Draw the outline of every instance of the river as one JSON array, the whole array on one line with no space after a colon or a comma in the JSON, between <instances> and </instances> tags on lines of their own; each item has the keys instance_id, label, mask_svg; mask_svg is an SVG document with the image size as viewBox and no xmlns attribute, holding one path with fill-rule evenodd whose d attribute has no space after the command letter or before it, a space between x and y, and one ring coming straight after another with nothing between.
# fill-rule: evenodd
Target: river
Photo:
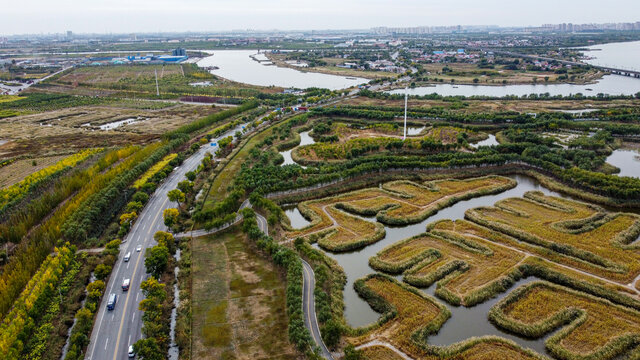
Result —
<instances>
[{"instance_id":1,"label":"river","mask_svg":"<svg viewBox=\"0 0 640 360\"><path fill-rule=\"evenodd\" d=\"M526 176L516 175L511 177L517 181L517 187L498 194L484 196L459 202L447 208L441 210L434 215L419 223L401 227L385 226L386 234L382 240L357 251L342 253L326 253L335 259L344 270L347 277L347 283L344 290L344 298L345 306L344 315L347 322L350 326L357 327L366 326L376 321L380 316L362 299L358 296L353 287L354 281L376 271L368 265L368 260L378 252L389 245L399 241L425 232L427 224L443 219L455 220L464 218L465 211L472 208L491 205L500 200L511 197L522 197L525 192L534 190L541 191L547 195L566 197L561 194L545 188L533 178ZM524 347L533 349L545 355L544 341L546 337L538 339L527 339L502 331L488 321L487 316L488 310L510 292L505 292L492 299L473 307L468 308L451 306L442 300L437 301L446 305L452 311L452 316L443 326L437 334L429 338L429 343L437 345L449 345L476 336L495 335L510 339ZM293 207L285 210L291 221L292 228L302 228L310 223L302 216L297 208ZM426 289L422 289L426 294L434 295L435 284ZM528 278L520 281L512 288L535 280L535 278ZM376 221L374 217L368 217L368 221ZM320 248L315 243L314 248ZM402 280L400 275L397 279Z\"/></svg>"},{"instance_id":2,"label":"river","mask_svg":"<svg viewBox=\"0 0 640 360\"><path fill-rule=\"evenodd\" d=\"M254 60L250 56L258 53L254 50L216 50L212 56L203 58L197 64L202 67L218 66L218 70L211 70L211 73L226 79L247 84L262 86L273 86L304 89L312 87L325 88L332 90L344 89L368 82L365 78L349 78L342 76L300 71L295 69L264 64Z\"/></svg>"}]
</instances>

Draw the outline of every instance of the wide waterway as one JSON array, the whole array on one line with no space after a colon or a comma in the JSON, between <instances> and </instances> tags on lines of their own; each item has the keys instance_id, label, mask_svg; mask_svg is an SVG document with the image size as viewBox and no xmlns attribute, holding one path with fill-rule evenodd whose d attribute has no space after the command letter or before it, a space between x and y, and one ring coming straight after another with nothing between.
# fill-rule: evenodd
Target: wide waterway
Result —
<instances>
[{"instance_id":1,"label":"wide waterway","mask_svg":"<svg viewBox=\"0 0 640 360\"><path fill-rule=\"evenodd\" d=\"M580 93L586 96L595 96L599 93L614 95L633 95L640 92L640 79L618 75L607 75L593 84L575 85L577 84L535 84L507 85L503 86L499 85L467 85L439 84L432 86L409 88L407 91L409 95L426 95L435 93L445 96L478 96L501 97L512 95L519 96L534 94L543 94L547 93L551 96L561 95L564 96L573 95ZM396 89L388 92L394 94L404 94L405 89Z\"/></svg>"},{"instance_id":2,"label":"wide waterway","mask_svg":"<svg viewBox=\"0 0 640 360\"><path fill-rule=\"evenodd\" d=\"M577 85L573 84L535 84L509 85L503 86L483 85L484 78L480 78L480 84L472 85L438 84L434 86L419 87L407 90L410 95L425 95L435 93L447 96L482 96L503 97L509 95L515 95L519 96L533 94L540 94L561 95L565 96L580 93L586 96L594 96L600 93L614 95L632 95L640 92L640 79L616 75L608 75L592 84ZM586 47L592 51L586 51L585 55L592 58L584 62L591 64L640 71L640 64L638 60L640 56L640 41L612 43ZM398 89L390 92L403 94L405 89Z\"/></svg>"},{"instance_id":3,"label":"wide waterway","mask_svg":"<svg viewBox=\"0 0 640 360\"><path fill-rule=\"evenodd\" d=\"M559 193L546 189L533 178L520 175L516 175L511 177L517 181L517 187L498 194L484 196L459 202L447 208L441 210L434 215L419 223L401 227L385 226L386 235L383 239L360 250L346 253L327 253L335 259L344 270L347 277L347 283L344 290L344 299L345 305L344 316L349 325L356 327L366 326L376 321L380 316L362 299L358 296L353 287L354 281L375 272L368 264L368 260L383 248L402 240L425 232L427 224L443 219L463 219L466 210L482 206L490 206L502 199L513 197L522 197L526 191L541 191L547 195L566 197ZM429 343L437 345L449 345L476 336L495 335L510 339L522 346L545 354L544 341L550 334L540 339L525 339L513 334L503 332L488 321L487 316L488 310L511 291L508 291L491 300L470 308L451 306L441 299L437 300L445 305L452 311L452 317L443 325L438 334L430 337ZM292 228L302 228L310 223L302 216L297 208L287 208L285 213L290 217ZM536 280L529 277L518 282L512 289L518 286ZM434 295L436 284L423 290L426 294ZM365 218L375 222L375 217ZM397 276L397 280L401 280L403 276Z\"/></svg>"},{"instance_id":4,"label":"wide waterway","mask_svg":"<svg viewBox=\"0 0 640 360\"><path fill-rule=\"evenodd\" d=\"M595 65L618 68L630 70L640 71L640 64L637 59L640 59L640 41L635 41L631 42L609 43L608 44L594 45L586 48L590 50L583 53L590 58L592 58L584 61L590 64Z\"/></svg>"},{"instance_id":5,"label":"wide waterway","mask_svg":"<svg viewBox=\"0 0 640 360\"><path fill-rule=\"evenodd\" d=\"M197 64L202 67L209 67L216 66L220 69L211 70L212 74L234 81L259 86L273 86L304 89L312 87L325 88L332 90L344 89L368 82L365 78L356 78L309 72L304 72L294 69L264 64L252 59L250 55L257 55L257 50L215 50L211 56L203 58Z\"/></svg>"}]
</instances>

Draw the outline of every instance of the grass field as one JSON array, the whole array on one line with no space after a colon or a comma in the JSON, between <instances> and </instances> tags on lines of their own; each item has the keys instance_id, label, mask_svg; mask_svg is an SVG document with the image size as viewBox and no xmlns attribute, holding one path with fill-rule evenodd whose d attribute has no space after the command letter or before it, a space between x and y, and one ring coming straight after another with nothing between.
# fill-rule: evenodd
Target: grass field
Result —
<instances>
[{"instance_id":1,"label":"grass field","mask_svg":"<svg viewBox=\"0 0 640 360\"><path fill-rule=\"evenodd\" d=\"M193 357L199 359L296 359L298 354L288 342L287 327L285 286L273 265L249 248L243 234L238 230L220 235L193 239L192 251L193 287L192 291L193 307Z\"/></svg>"},{"instance_id":2,"label":"grass field","mask_svg":"<svg viewBox=\"0 0 640 360\"><path fill-rule=\"evenodd\" d=\"M498 231L512 236L524 242L542 247L559 254L571 257L589 265L602 276L616 280L632 281L640 271L640 256L635 245L627 245L637 238L640 226L640 217L634 214L605 212L600 208L584 203L558 198L546 196L536 192L529 192L522 198L511 198L499 201L494 207L484 207L468 210L465 215L467 219Z\"/></svg>"},{"instance_id":3,"label":"grass field","mask_svg":"<svg viewBox=\"0 0 640 360\"><path fill-rule=\"evenodd\" d=\"M499 325L519 334L535 338L540 337L558 328L563 328L546 341L546 346L554 355L564 358L577 358L585 356L600 359L610 359L636 347L640 334L640 315L637 311L612 304L605 300L544 282L536 282L521 287L504 299L491 310L490 319ZM640 352L636 348L635 357Z\"/></svg>"},{"instance_id":4,"label":"grass field","mask_svg":"<svg viewBox=\"0 0 640 360\"><path fill-rule=\"evenodd\" d=\"M299 205L299 210L313 222L303 229L287 231L286 237L292 238L314 234L319 235L332 229L338 231L329 233L328 237L319 239L319 245L334 251L349 250L367 245L380 239L383 234L382 229L374 230L371 223L358 217L352 216L337 210L342 209L352 213L369 216L377 215L378 221L389 224L406 224L419 222L442 208L461 200L489 193L500 192L516 184L511 179L494 176L463 180L448 180L429 182L422 184L406 181L399 181L383 184L382 189L374 188L359 190L323 199L304 202Z\"/></svg>"}]
</instances>

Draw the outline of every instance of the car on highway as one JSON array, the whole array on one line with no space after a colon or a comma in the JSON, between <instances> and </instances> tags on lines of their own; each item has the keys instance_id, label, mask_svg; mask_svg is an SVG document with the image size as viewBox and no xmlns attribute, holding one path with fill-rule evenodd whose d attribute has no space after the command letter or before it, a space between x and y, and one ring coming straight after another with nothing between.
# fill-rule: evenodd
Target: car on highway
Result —
<instances>
[{"instance_id":1,"label":"car on highway","mask_svg":"<svg viewBox=\"0 0 640 360\"><path fill-rule=\"evenodd\" d=\"M122 284L122 290L124 291L128 291L130 286L130 279L124 279L123 283Z\"/></svg>"},{"instance_id":2,"label":"car on highway","mask_svg":"<svg viewBox=\"0 0 640 360\"><path fill-rule=\"evenodd\" d=\"M136 248L136 252L140 252L142 250L142 246L140 245L139 244Z\"/></svg>"},{"instance_id":3,"label":"car on highway","mask_svg":"<svg viewBox=\"0 0 640 360\"><path fill-rule=\"evenodd\" d=\"M131 254L132 253L128 252L127 253L124 257L124 262L128 262L130 260Z\"/></svg>"},{"instance_id":4,"label":"car on highway","mask_svg":"<svg viewBox=\"0 0 640 360\"><path fill-rule=\"evenodd\" d=\"M117 296L115 293L111 293L109 296L107 306L107 310L112 311L110 310L114 310L117 300Z\"/></svg>"},{"instance_id":5,"label":"car on highway","mask_svg":"<svg viewBox=\"0 0 640 360\"><path fill-rule=\"evenodd\" d=\"M135 356L135 352L133 346L134 345L130 345L128 349L128 357L130 358L134 358Z\"/></svg>"}]
</instances>

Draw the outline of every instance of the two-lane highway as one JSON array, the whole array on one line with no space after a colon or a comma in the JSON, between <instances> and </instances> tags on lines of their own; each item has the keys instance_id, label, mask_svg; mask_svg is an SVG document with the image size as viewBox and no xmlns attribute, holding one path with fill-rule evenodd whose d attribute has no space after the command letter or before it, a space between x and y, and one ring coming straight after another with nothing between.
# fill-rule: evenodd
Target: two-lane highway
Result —
<instances>
[{"instance_id":1,"label":"two-lane highway","mask_svg":"<svg viewBox=\"0 0 640 360\"><path fill-rule=\"evenodd\" d=\"M214 153L217 147L206 144L174 170L156 190L132 227L120 249L120 255L111 275L97 315L97 319L93 329L87 353L85 358L89 360L114 360L127 359L128 347L137 341L141 336L142 318L142 312L138 310L139 303L143 298L140 287L141 282L145 280L147 276L144 264L145 249L156 245L153 236L157 231L166 231L162 213L166 209L177 205L169 201L167 195L169 191L176 188L178 183L185 179L185 174L189 171L195 170L205 156L207 152ZM108 298L111 293L117 294L117 301L114 310L110 311L106 309ZM212 140L216 145L221 138L232 135L243 127L239 126ZM126 292L121 289L122 282L126 279L130 279L130 288ZM130 252L130 260L126 263L123 258ZM141 250L137 251L138 246Z\"/></svg>"}]
</instances>

